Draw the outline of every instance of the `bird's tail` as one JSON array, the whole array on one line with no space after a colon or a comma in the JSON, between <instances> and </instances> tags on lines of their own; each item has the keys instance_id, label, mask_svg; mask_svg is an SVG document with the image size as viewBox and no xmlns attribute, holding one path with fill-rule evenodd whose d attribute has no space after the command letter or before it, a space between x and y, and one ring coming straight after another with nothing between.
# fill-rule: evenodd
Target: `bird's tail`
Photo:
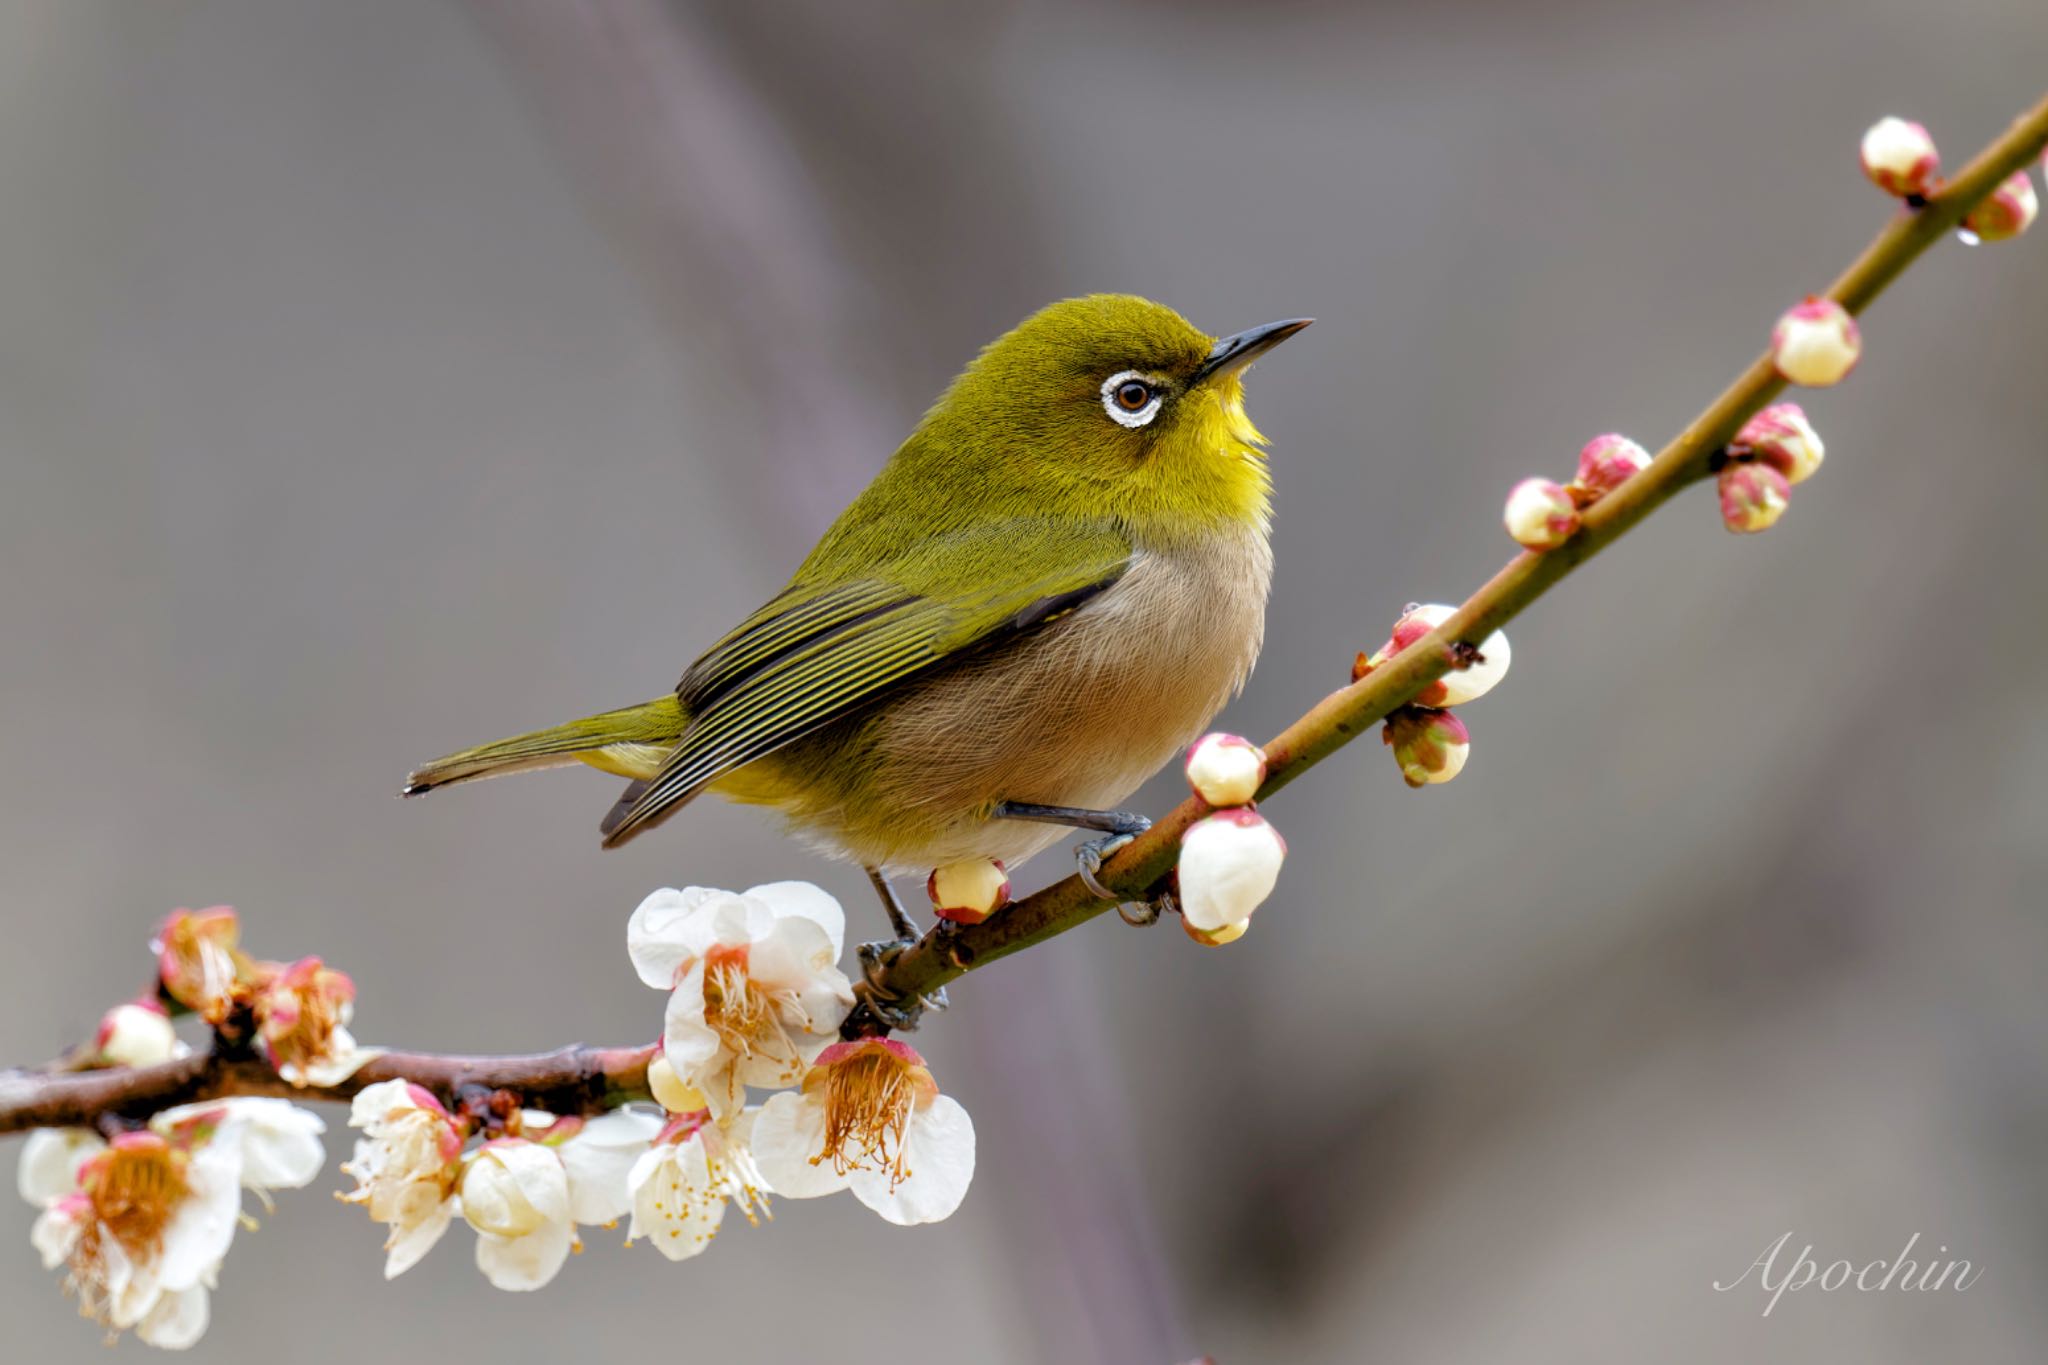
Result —
<instances>
[{"instance_id":1,"label":"bird's tail","mask_svg":"<svg viewBox=\"0 0 2048 1365\"><path fill-rule=\"evenodd\" d=\"M581 762L618 775L637 779L652 776L681 736L685 720L678 698L672 694L654 700L448 755L425 763L409 775L401 794L413 797L444 786L474 779Z\"/></svg>"}]
</instances>

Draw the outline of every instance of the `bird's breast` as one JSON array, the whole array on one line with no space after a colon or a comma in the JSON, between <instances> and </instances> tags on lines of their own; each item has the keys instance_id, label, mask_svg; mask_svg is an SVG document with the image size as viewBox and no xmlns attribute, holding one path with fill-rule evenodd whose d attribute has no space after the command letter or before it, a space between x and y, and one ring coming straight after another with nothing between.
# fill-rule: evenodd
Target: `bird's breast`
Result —
<instances>
[{"instance_id":1,"label":"bird's breast","mask_svg":"<svg viewBox=\"0 0 2048 1365\"><path fill-rule=\"evenodd\" d=\"M994 856L1015 862L1065 834L1055 827L985 819L989 807L1001 800L1105 809L1113 807L1197 736L1248 677L1260 648L1272 557L1264 535L1249 528L1202 542L1140 553L1120 581L1080 608L1015 641L922 678L856 721L832 727L796 765L821 779L785 806L795 825L862 862L926 868L968 856Z\"/></svg>"}]
</instances>

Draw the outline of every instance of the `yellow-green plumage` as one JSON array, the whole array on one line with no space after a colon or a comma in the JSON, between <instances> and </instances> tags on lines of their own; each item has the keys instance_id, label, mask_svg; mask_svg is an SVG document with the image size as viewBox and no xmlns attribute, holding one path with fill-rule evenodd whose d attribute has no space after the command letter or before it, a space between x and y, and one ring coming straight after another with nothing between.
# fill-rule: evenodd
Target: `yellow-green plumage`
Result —
<instances>
[{"instance_id":1,"label":"yellow-green plumage","mask_svg":"<svg viewBox=\"0 0 2048 1365\"><path fill-rule=\"evenodd\" d=\"M672 696L436 760L413 774L408 793L494 773L579 761L637 780L603 824L608 846L660 821L702 790L781 809L799 834L868 866L927 868L970 855L1019 860L1060 836L1057 827L988 819L998 800L1102 808L1119 801L1198 733L1246 677L1259 649L1268 576L1268 478L1259 435L1243 413L1239 354L1159 305L1127 296L1096 296L1053 304L992 344L948 389L869 487L843 513L781 592L693 663ZM1158 399L1145 421L1125 416L1110 381L1129 371ZM1303 323L1264 330L1252 356Z\"/></svg>"}]
</instances>

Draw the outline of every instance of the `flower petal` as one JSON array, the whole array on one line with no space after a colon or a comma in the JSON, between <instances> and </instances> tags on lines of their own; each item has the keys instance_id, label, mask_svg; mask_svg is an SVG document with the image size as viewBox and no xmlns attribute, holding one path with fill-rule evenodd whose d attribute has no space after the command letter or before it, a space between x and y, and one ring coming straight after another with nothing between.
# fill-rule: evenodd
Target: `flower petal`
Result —
<instances>
[{"instance_id":1,"label":"flower petal","mask_svg":"<svg viewBox=\"0 0 2048 1365\"><path fill-rule=\"evenodd\" d=\"M24 1200L38 1208L76 1189L78 1168L86 1161L106 1147L106 1143L92 1130L83 1128L34 1129L25 1140L19 1156L17 1170L17 1189Z\"/></svg>"},{"instance_id":2,"label":"flower petal","mask_svg":"<svg viewBox=\"0 0 2048 1365\"><path fill-rule=\"evenodd\" d=\"M673 1068L687 1080L721 1051L719 1035L705 1022L704 962L694 959L669 996L664 1015L663 1050Z\"/></svg>"},{"instance_id":3,"label":"flower petal","mask_svg":"<svg viewBox=\"0 0 2048 1365\"><path fill-rule=\"evenodd\" d=\"M210 1285L233 1240L241 1212L241 1154L237 1142L214 1140L196 1149L188 1168L189 1193L178 1205L164 1229L161 1248L152 1269L154 1282L166 1292L173 1293L201 1285ZM142 1306L136 1315L146 1314L150 1308Z\"/></svg>"},{"instance_id":4,"label":"flower petal","mask_svg":"<svg viewBox=\"0 0 2048 1365\"><path fill-rule=\"evenodd\" d=\"M844 950L845 916L843 909L834 897L815 885L800 881L783 881L752 887L744 894L767 904L777 919L801 918L819 925L827 934L831 951L830 960L836 962Z\"/></svg>"},{"instance_id":5,"label":"flower petal","mask_svg":"<svg viewBox=\"0 0 2048 1365\"><path fill-rule=\"evenodd\" d=\"M161 1349L182 1350L196 1344L203 1335L209 1323L209 1292L205 1287L195 1286L190 1288L160 1296L154 1306L135 1327L136 1335L147 1344Z\"/></svg>"},{"instance_id":6,"label":"flower petal","mask_svg":"<svg viewBox=\"0 0 2048 1365\"><path fill-rule=\"evenodd\" d=\"M732 894L692 886L682 890L662 888L649 895L633 912L628 923L628 953L643 984L659 989L670 989L688 959L701 955L713 942L709 917L700 913L717 898Z\"/></svg>"},{"instance_id":7,"label":"flower petal","mask_svg":"<svg viewBox=\"0 0 2048 1365\"><path fill-rule=\"evenodd\" d=\"M325 1150L320 1136L326 1128L323 1120L317 1115L284 1099L239 1097L220 1102L228 1115L216 1140L239 1140L242 1165L241 1182L250 1189L301 1188L316 1178L325 1164Z\"/></svg>"},{"instance_id":8,"label":"flower petal","mask_svg":"<svg viewBox=\"0 0 2048 1365\"><path fill-rule=\"evenodd\" d=\"M78 1210L48 1207L37 1217L31 1231L31 1245L40 1255L45 1270L52 1270L67 1261L84 1231Z\"/></svg>"},{"instance_id":9,"label":"flower petal","mask_svg":"<svg viewBox=\"0 0 2048 1365\"><path fill-rule=\"evenodd\" d=\"M975 1138L972 1122L963 1106L942 1094L910 1121L905 1138L905 1176L891 1188L888 1173L864 1168L851 1173L850 1187L858 1200L890 1222L905 1226L942 1220L951 1215L963 1200L971 1183L975 1164Z\"/></svg>"},{"instance_id":10,"label":"flower petal","mask_svg":"<svg viewBox=\"0 0 2048 1365\"><path fill-rule=\"evenodd\" d=\"M512 1292L529 1291L543 1287L555 1277L570 1254L574 1241L573 1232L567 1221L547 1226L535 1232L514 1238L480 1235L477 1242L476 1258L479 1269L494 1287Z\"/></svg>"},{"instance_id":11,"label":"flower petal","mask_svg":"<svg viewBox=\"0 0 2048 1365\"><path fill-rule=\"evenodd\" d=\"M665 1118L641 1110L623 1109L595 1117L556 1150L568 1177L570 1217L579 1224L606 1224L616 1222L632 1211L633 1201L627 1177L664 1125Z\"/></svg>"},{"instance_id":12,"label":"flower petal","mask_svg":"<svg viewBox=\"0 0 2048 1365\"><path fill-rule=\"evenodd\" d=\"M769 1098L754 1119L751 1144L755 1162L774 1193L793 1198L811 1198L833 1193L848 1187L848 1177L837 1172L829 1161L815 1160L825 1149L825 1109L821 1098L785 1091Z\"/></svg>"},{"instance_id":13,"label":"flower petal","mask_svg":"<svg viewBox=\"0 0 2048 1365\"><path fill-rule=\"evenodd\" d=\"M404 1226L394 1226L386 1245L387 1257L383 1274L387 1280L394 1278L418 1263L450 1227L457 1201L450 1197L441 1201L425 1218Z\"/></svg>"}]
</instances>

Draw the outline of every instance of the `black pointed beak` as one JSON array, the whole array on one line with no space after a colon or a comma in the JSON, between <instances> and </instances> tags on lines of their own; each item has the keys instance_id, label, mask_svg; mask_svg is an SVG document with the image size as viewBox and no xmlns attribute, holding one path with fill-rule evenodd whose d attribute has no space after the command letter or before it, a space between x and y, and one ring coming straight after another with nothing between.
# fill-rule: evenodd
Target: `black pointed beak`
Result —
<instances>
[{"instance_id":1,"label":"black pointed beak","mask_svg":"<svg viewBox=\"0 0 2048 1365\"><path fill-rule=\"evenodd\" d=\"M1191 385L1198 385L1212 378L1241 371L1279 344L1309 326L1315 319L1301 318L1275 322L1251 328L1218 340L1192 379Z\"/></svg>"}]
</instances>

